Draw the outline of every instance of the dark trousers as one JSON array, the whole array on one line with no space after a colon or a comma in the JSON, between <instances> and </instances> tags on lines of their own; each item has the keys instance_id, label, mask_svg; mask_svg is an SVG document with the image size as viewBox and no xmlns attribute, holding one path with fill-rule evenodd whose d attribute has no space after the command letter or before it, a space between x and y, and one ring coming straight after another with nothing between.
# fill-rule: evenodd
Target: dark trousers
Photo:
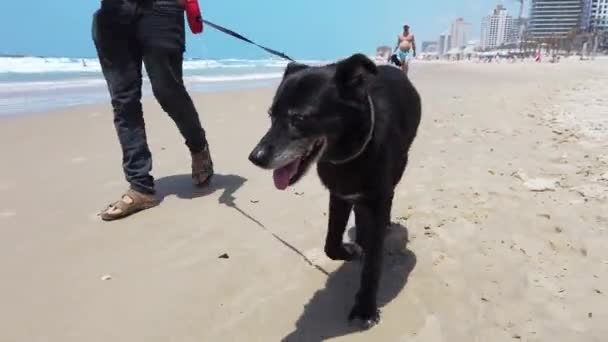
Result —
<instances>
[{"instance_id":1,"label":"dark trousers","mask_svg":"<svg viewBox=\"0 0 608 342\"><path fill-rule=\"evenodd\" d=\"M141 101L142 73L142 61L145 66L155 97L163 109L173 119L182 135L191 153L201 152L207 144L204 130L201 125L197 111L183 83L183 54L185 47L184 12L174 0L151 0L147 1L119 0L102 0L101 9L95 13L93 20L93 37L102 69L109 91L114 114L114 122L123 154L123 169L127 180L133 189L145 193L154 193L154 181L150 173L152 169L152 158L147 142Z\"/></svg>"}]
</instances>

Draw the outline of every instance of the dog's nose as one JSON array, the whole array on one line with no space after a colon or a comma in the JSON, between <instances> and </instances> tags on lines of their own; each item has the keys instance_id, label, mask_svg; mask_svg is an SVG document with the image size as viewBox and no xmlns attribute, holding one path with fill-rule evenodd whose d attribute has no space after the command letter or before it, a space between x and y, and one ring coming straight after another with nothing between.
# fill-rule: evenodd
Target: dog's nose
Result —
<instances>
[{"instance_id":1,"label":"dog's nose","mask_svg":"<svg viewBox=\"0 0 608 342\"><path fill-rule=\"evenodd\" d=\"M256 166L264 168L268 166L270 160L270 156L271 154L268 148L260 146L258 146L250 153L249 158L249 160Z\"/></svg>"}]
</instances>

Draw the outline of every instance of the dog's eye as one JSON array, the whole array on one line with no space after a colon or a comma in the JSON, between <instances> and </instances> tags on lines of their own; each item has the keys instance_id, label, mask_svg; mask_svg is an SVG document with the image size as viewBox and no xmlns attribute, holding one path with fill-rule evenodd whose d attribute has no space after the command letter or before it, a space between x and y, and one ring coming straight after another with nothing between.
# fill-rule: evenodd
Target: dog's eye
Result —
<instances>
[{"instance_id":1,"label":"dog's eye","mask_svg":"<svg viewBox=\"0 0 608 342\"><path fill-rule=\"evenodd\" d=\"M306 120L305 116L304 116L300 114L293 114L289 116L292 124L296 125L301 123L305 121Z\"/></svg>"}]
</instances>

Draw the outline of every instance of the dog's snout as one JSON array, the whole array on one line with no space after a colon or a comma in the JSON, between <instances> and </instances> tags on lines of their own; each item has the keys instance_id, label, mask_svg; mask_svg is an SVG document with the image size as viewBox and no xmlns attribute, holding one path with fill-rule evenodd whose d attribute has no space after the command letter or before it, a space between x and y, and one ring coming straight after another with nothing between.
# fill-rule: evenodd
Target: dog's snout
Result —
<instances>
[{"instance_id":1,"label":"dog's snout","mask_svg":"<svg viewBox=\"0 0 608 342\"><path fill-rule=\"evenodd\" d=\"M255 165L259 167L265 168L269 165L272 153L270 147L266 146L259 145L249 154L249 160Z\"/></svg>"}]
</instances>

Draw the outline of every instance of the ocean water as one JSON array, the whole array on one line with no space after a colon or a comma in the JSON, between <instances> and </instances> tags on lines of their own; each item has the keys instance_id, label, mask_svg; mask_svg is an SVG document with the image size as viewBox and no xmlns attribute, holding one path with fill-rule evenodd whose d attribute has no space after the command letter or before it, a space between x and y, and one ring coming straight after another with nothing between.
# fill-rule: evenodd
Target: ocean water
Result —
<instances>
[{"instance_id":1,"label":"ocean water","mask_svg":"<svg viewBox=\"0 0 608 342\"><path fill-rule=\"evenodd\" d=\"M108 90L97 59L91 58L0 57L0 116L40 112L78 105L109 102ZM286 65L286 61L274 59L247 60L237 59L211 60L193 59L184 61L184 82L190 92L208 92L271 86L278 83ZM150 83L143 69L144 81L143 91L144 97L151 94ZM301 61L313 65L325 64L325 61Z\"/></svg>"}]
</instances>

